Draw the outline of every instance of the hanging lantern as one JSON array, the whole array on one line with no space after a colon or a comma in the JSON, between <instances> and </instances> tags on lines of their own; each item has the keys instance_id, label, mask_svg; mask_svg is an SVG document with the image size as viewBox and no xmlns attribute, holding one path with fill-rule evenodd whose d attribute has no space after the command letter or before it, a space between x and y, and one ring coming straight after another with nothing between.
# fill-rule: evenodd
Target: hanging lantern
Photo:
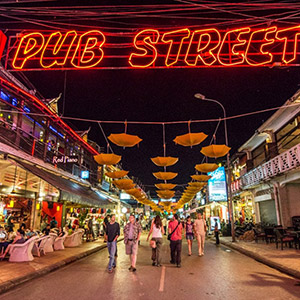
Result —
<instances>
[{"instance_id":1,"label":"hanging lantern","mask_svg":"<svg viewBox=\"0 0 300 300\"><path fill-rule=\"evenodd\" d=\"M102 154L95 155L94 158L97 163L101 165L114 165L120 162L121 158L121 156L110 153L111 154L100 153Z\"/></svg>"},{"instance_id":2,"label":"hanging lantern","mask_svg":"<svg viewBox=\"0 0 300 300\"><path fill-rule=\"evenodd\" d=\"M178 162L178 158L174 157L154 157L156 158L151 158L152 161L155 165L164 167L171 166L177 163Z\"/></svg>"},{"instance_id":3,"label":"hanging lantern","mask_svg":"<svg viewBox=\"0 0 300 300\"><path fill-rule=\"evenodd\" d=\"M138 137L139 136L127 134L126 133L122 133L120 134L111 134L108 138L111 142L119 146L124 147L132 147L138 144L143 140Z\"/></svg>"},{"instance_id":4,"label":"hanging lantern","mask_svg":"<svg viewBox=\"0 0 300 300\"><path fill-rule=\"evenodd\" d=\"M212 144L214 145L207 146L202 148L200 152L204 155L208 157L215 158L222 157L226 155L230 150L231 148L225 145L218 145Z\"/></svg>"},{"instance_id":5,"label":"hanging lantern","mask_svg":"<svg viewBox=\"0 0 300 300\"><path fill-rule=\"evenodd\" d=\"M14 202L15 201L11 200L9 206L11 208L15 207L14 206Z\"/></svg>"},{"instance_id":6,"label":"hanging lantern","mask_svg":"<svg viewBox=\"0 0 300 300\"><path fill-rule=\"evenodd\" d=\"M70 209L71 214L72 212L73 214L74 209L72 206Z\"/></svg>"}]
</instances>

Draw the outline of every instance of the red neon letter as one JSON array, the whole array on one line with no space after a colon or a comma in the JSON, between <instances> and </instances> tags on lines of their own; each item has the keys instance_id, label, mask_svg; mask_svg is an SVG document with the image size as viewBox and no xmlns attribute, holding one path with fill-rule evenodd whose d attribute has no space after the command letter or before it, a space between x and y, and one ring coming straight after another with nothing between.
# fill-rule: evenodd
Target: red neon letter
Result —
<instances>
[{"instance_id":1,"label":"red neon letter","mask_svg":"<svg viewBox=\"0 0 300 300\"><path fill-rule=\"evenodd\" d=\"M282 58L282 61L287 64L295 60L296 58L297 51L298 37L300 34L300 25L298 26L297 26L281 30L279 30L276 34L276 38L279 40L284 41L284 46Z\"/></svg>"},{"instance_id":2,"label":"red neon letter","mask_svg":"<svg viewBox=\"0 0 300 300\"><path fill-rule=\"evenodd\" d=\"M36 55L42 48L44 44L44 37L41 33L35 32L36 33L31 33L23 36L20 41L12 63L13 67L16 69L22 69L27 60L32 57Z\"/></svg>"},{"instance_id":3,"label":"red neon letter","mask_svg":"<svg viewBox=\"0 0 300 300\"><path fill-rule=\"evenodd\" d=\"M49 68L55 65L62 66L65 64L72 46L75 39L77 35L76 31L68 31L63 38L61 32L55 32L50 35L41 54L40 63L43 68Z\"/></svg>"},{"instance_id":4,"label":"red neon letter","mask_svg":"<svg viewBox=\"0 0 300 300\"><path fill-rule=\"evenodd\" d=\"M7 38L1 30L0 32L0 59L1 59L5 45Z\"/></svg>"},{"instance_id":5,"label":"red neon letter","mask_svg":"<svg viewBox=\"0 0 300 300\"><path fill-rule=\"evenodd\" d=\"M183 41L189 37L190 33L189 29L182 29L174 31L165 33L164 34L161 40L165 43L169 43L170 44L167 56L166 55L165 65L169 67L170 66L177 63L180 53L182 47ZM173 55L171 52L173 50ZM174 47L175 48L175 52L174 49ZM174 52L176 53L175 55Z\"/></svg>"},{"instance_id":6,"label":"red neon letter","mask_svg":"<svg viewBox=\"0 0 300 300\"><path fill-rule=\"evenodd\" d=\"M218 59L221 64L225 66L230 66L234 65L241 64L244 62L245 58L243 47L240 52L239 50L238 52L236 48L243 46L246 44L247 40L243 39L241 39L241 35L250 32L250 28L246 27L248 28L242 28L226 32L219 50L218 55ZM227 47L227 49L223 49Z\"/></svg>"},{"instance_id":7,"label":"red neon letter","mask_svg":"<svg viewBox=\"0 0 300 300\"><path fill-rule=\"evenodd\" d=\"M215 55L211 52L219 46L221 39L220 33L215 29L208 29L204 30L197 30L193 32L188 48L185 59L186 64L192 66L196 66L198 61L201 60L203 64L209 66L213 64L216 60Z\"/></svg>"},{"instance_id":8,"label":"red neon letter","mask_svg":"<svg viewBox=\"0 0 300 300\"><path fill-rule=\"evenodd\" d=\"M71 63L75 68L91 68L96 65L100 63L104 55L104 53L101 47L105 42L105 38L104 34L100 31L96 30L91 30L81 35L79 40L73 57Z\"/></svg>"},{"instance_id":9,"label":"red neon letter","mask_svg":"<svg viewBox=\"0 0 300 300\"><path fill-rule=\"evenodd\" d=\"M245 57L248 64L252 66L258 66L266 64L271 63L273 59L273 55L267 51L263 51L263 48L268 45L274 44L275 41L274 38L269 39L268 36L270 34L276 32L277 28L276 26L265 29L262 29L252 32L248 44L245 54ZM259 57L263 60L259 62L254 62L254 58ZM260 38L261 34L263 34L263 38L262 39ZM250 51L252 52L250 54L249 52L249 48L251 47ZM258 50L258 45L260 45L259 49ZM257 38L254 37L257 36Z\"/></svg>"},{"instance_id":10,"label":"red neon letter","mask_svg":"<svg viewBox=\"0 0 300 300\"><path fill-rule=\"evenodd\" d=\"M140 32L135 36L134 41L134 46L137 50L141 50L143 52L141 53L131 53L129 58L129 62L132 67L143 68L145 68L149 66L154 63L157 57L157 51L154 45L152 45L157 43L160 35L158 31L157 30L149 29L145 29ZM150 54L152 51L152 55ZM145 61L145 57L147 58Z\"/></svg>"}]
</instances>

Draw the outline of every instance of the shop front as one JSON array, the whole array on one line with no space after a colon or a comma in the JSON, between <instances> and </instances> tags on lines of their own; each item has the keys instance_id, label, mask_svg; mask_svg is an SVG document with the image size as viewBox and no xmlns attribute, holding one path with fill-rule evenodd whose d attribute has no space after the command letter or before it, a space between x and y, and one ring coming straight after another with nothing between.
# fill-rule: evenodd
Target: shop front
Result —
<instances>
[{"instance_id":1,"label":"shop front","mask_svg":"<svg viewBox=\"0 0 300 300\"><path fill-rule=\"evenodd\" d=\"M253 192L249 191L244 191L239 194L239 195L234 197L233 200L234 220L240 224L251 222L256 222L256 217Z\"/></svg>"}]
</instances>

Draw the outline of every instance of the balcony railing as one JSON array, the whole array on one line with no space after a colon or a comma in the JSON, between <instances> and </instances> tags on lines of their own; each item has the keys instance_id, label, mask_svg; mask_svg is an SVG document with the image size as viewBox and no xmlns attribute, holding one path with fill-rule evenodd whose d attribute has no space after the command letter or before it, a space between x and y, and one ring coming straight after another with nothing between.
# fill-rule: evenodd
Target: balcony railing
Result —
<instances>
[{"instance_id":1,"label":"balcony railing","mask_svg":"<svg viewBox=\"0 0 300 300\"><path fill-rule=\"evenodd\" d=\"M300 166L300 144L297 145L282 153L274 158L259 166L247 173L241 177L241 187L246 188L257 184L262 181L267 180L271 178L281 174L287 171L295 168Z\"/></svg>"}]
</instances>

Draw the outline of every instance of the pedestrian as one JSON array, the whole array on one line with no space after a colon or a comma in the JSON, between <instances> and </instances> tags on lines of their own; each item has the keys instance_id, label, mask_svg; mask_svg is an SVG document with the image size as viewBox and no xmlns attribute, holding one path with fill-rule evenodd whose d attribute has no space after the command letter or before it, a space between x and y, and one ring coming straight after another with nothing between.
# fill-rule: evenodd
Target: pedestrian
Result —
<instances>
[{"instance_id":1,"label":"pedestrian","mask_svg":"<svg viewBox=\"0 0 300 300\"><path fill-rule=\"evenodd\" d=\"M182 230L183 228L181 223L178 219L178 215L174 214L172 219L169 223L168 230L169 234L168 239L170 239L171 260L170 263L175 264L176 264L179 269L181 266L181 259L182 239Z\"/></svg>"},{"instance_id":2,"label":"pedestrian","mask_svg":"<svg viewBox=\"0 0 300 300\"><path fill-rule=\"evenodd\" d=\"M162 244L162 235L165 233L164 230L160 216L157 215L151 225L151 227L148 235L147 240L148 241L151 234L152 234L152 239L150 240L155 242L155 247L152 247L152 266L156 266L159 267L161 266L161 262L160 251Z\"/></svg>"},{"instance_id":3,"label":"pedestrian","mask_svg":"<svg viewBox=\"0 0 300 300\"><path fill-rule=\"evenodd\" d=\"M216 245L219 245L220 241L219 243L219 232L218 223L218 219L216 218L213 220L215 221L214 228L214 232L216 240Z\"/></svg>"},{"instance_id":4,"label":"pedestrian","mask_svg":"<svg viewBox=\"0 0 300 300\"><path fill-rule=\"evenodd\" d=\"M107 242L106 229L107 225L110 221L110 216L108 213L104 219L103 223L104 231L105 235L104 233L104 242Z\"/></svg>"},{"instance_id":5,"label":"pedestrian","mask_svg":"<svg viewBox=\"0 0 300 300\"><path fill-rule=\"evenodd\" d=\"M93 224L93 220L91 216L90 216L87 223L88 229L88 241L94 241L95 237L94 238Z\"/></svg>"},{"instance_id":6,"label":"pedestrian","mask_svg":"<svg viewBox=\"0 0 300 300\"><path fill-rule=\"evenodd\" d=\"M197 213L197 218L194 223L194 228L198 244L198 254L199 256L203 256L204 254L204 249L206 230L206 223L201 213Z\"/></svg>"},{"instance_id":7,"label":"pedestrian","mask_svg":"<svg viewBox=\"0 0 300 300\"><path fill-rule=\"evenodd\" d=\"M124 241L126 250L126 254L130 256L131 267L130 265L129 270L129 271L134 272L136 271L136 262L138 250L138 244L142 230L140 225L139 222L136 222L134 215L130 215L129 219L129 223L126 224L124 228Z\"/></svg>"},{"instance_id":8,"label":"pedestrian","mask_svg":"<svg viewBox=\"0 0 300 300\"><path fill-rule=\"evenodd\" d=\"M186 239L187 241L189 254L187 255L191 256L192 254L192 245L194 237L193 228L194 225L192 221L190 216L188 216L186 220L185 226Z\"/></svg>"},{"instance_id":9,"label":"pedestrian","mask_svg":"<svg viewBox=\"0 0 300 300\"><path fill-rule=\"evenodd\" d=\"M168 234L167 233L167 220L165 216L162 220L162 225L164 229L164 235Z\"/></svg>"},{"instance_id":10,"label":"pedestrian","mask_svg":"<svg viewBox=\"0 0 300 300\"><path fill-rule=\"evenodd\" d=\"M107 245L109 256L108 273L112 273L113 268L117 267L116 266L116 257L115 259L117 244L117 240L120 235L120 228L119 224L115 221L115 215L111 215L110 222L106 225Z\"/></svg>"}]
</instances>

